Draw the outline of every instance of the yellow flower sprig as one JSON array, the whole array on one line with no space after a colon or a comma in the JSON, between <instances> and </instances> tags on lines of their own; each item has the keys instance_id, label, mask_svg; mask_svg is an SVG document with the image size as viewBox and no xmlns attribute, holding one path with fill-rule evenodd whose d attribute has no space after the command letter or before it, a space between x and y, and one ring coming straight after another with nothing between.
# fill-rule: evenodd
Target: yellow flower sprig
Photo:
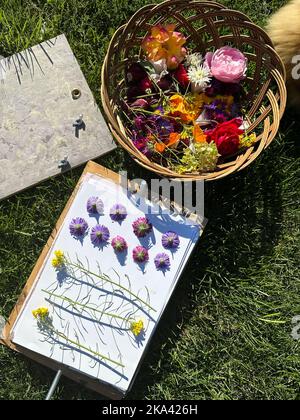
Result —
<instances>
[{"instance_id":1,"label":"yellow flower sprig","mask_svg":"<svg viewBox=\"0 0 300 420\"><path fill-rule=\"evenodd\" d=\"M130 329L131 331L136 337L140 335L144 330L144 323L142 319L137 320L133 321L131 323Z\"/></svg>"},{"instance_id":2,"label":"yellow flower sprig","mask_svg":"<svg viewBox=\"0 0 300 420\"><path fill-rule=\"evenodd\" d=\"M55 268L62 268L60 267L64 266L66 259L65 261L65 256L63 252L64 251L58 250L54 252L55 257L52 260L52 266Z\"/></svg>"},{"instance_id":3,"label":"yellow flower sprig","mask_svg":"<svg viewBox=\"0 0 300 420\"><path fill-rule=\"evenodd\" d=\"M149 305L149 303L142 299L136 294L129 289L122 285L114 281L108 276L104 274L98 274L87 269L80 264L76 264L71 261L67 259L63 251L59 250L54 252L55 257L52 261L52 266L58 270L66 267L67 266L79 270L85 274L98 278L103 281L107 282L114 286L115 286L119 289L121 289L126 292L132 297L149 308L150 310L157 311L153 307Z\"/></svg>"},{"instance_id":4,"label":"yellow flower sprig","mask_svg":"<svg viewBox=\"0 0 300 420\"><path fill-rule=\"evenodd\" d=\"M49 314L49 312L48 308L44 307L40 307L32 311L32 316L33 314L34 318L41 320L45 320L45 318L47 318Z\"/></svg>"},{"instance_id":5,"label":"yellow flower sprig","mask_svg":"<svg viewBox=\"0 0 300 420\"><path fill-rule=\"evenodd\" d=\"M101 314L101 316L106 316L119 320L123 321L127 323L127 326L130 322L130 331L136 336L138 336L144 328L144 322L141 320L135 321L137 320L132 320L132 318L127 318L114 314L110 312L106 312L98 309L90 305L81 303L73 300L65 296L59 295L56 294L51 292L44 289L41 291L47 294L48 294L50 298L52 297L57 298L68 303L73 307L77 307L92 311L93 312Z\"/></svg>"},{"instance_id":6,"label":"yellow flower sprig","mask_svg":"<svg viewBox=\"0 0 300 420\"><path fill-rule=\"evenodd\" d=\"M68 342L69 343L74 345L80 349L84 350L102 359L124 368L125 366L121 363L110 358L100 353L95 351L88 347L83 345L76 341L71 339L63 333L57 330L53 327L51 319L48 317L49 313L49 308L41 307L32 311L33 316L45 327L52 333Z\"/></svg>"}]
</instances>

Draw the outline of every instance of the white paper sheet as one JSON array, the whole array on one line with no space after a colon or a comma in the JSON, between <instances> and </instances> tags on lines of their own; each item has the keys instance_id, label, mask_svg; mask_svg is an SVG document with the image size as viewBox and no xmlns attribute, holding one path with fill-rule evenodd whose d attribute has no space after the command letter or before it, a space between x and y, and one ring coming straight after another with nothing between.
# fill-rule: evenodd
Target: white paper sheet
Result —
<instances>
[{"instance_id":1,"label":"white paper sheet","mask_svg":"<svg viewBox=\"0 0 300 420\"><path fill-rule=\"evenodd\" d=\"M83 182L67 215L59 233L37 278L34 286L13 329L13 342L21 346L48 357L90 376L116 387L124 393L129 389L146 347L185 265L201 233L201 227L188 221L182 215L172 215L167 212L160 214L146 214L153 225L153 233L142 239L138 239L133 233L132 222L145 214L134 205L138 196L129 194L126 190L112 182L99 176L88 174ZM81 241L74 239L69 232L69 223L75 217L83 217L92 229L98 222L110 228L110 238L120 235L125 238L129 246L126 258L117 256L110 244L102 249L97 248L91 243L89 234ZM108 283L103 284L100 278L77 271L72 277L56 272L51 263L53 252L58 249L63 250L72 261L80 260L92 272L101 272L108 275L116 282L127 288L155 310L151 310L148 306L139 302L129 293ZM39 329L36 319L32 315L32 310L42 306L49 308L53 328L68 337L69 342L55 334L51 336ZM97 219L89 216L86 209L86 202L90 196L99 196L104 203L106 212ZM162 235L167 231L176 231L180 237L180 247L173 253L163 248L161 242ZM126 319L131 318L143 319L145 327L145 335L136 338L128 328L128 322L110 316L111 314L120 316ZM128 217L121 223L111 221L108 210L117 202L127 206ZM144 267L133 262L132 251L136 245L143 245L149 249L149 261ZM164 272L156 270L153 259L160 252L165 252L170 256L171 266L169 271ZM120 367L96 355L95 351L125 366ZM160 208L150 203L152 210ZM140 204L145 204L143 197ZM69 303L76 301L79 305ZM81 348L75 345L80 342ZM97 308L96 312L89 308ZM48 290L48 294L41 290ZM103 310L107 315L102 314Z\"/></svg>"}]
</instances>

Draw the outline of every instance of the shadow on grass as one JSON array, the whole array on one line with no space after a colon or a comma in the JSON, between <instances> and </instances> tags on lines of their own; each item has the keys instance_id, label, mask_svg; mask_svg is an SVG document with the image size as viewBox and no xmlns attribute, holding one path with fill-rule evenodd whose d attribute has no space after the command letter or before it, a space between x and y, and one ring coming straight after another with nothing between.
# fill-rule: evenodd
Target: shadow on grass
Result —
<instances>
[{"instance_id":1,"label":"shadow on grass","mask_svg":"<svg viewBox=\"0 0 300 420\"><path fill-rule=\"evenodd\" d=\"M299 155L298 133L300 132L300 124L290 112L283 119L279 136L263 154L244 171L219 181L206 183L206 215L209 220L205 231L165 312L149 347L139 373L131 391L128 395L128 399L144 399L155 383L159 383L170 370L170 353L184 332L181 327L189 324L195 310L203 295L213 288L218 291L227 290L237 278L241 279L246 278L249 267L255 268L263 257L272 255L281 235L282 215L283 211L282 188L288 176L288 160ZM115 170L128 168L128 178L143 178L150 181L152 174L145 171L132 161L130 157L118 150L107 157L105 163L101 158L100 163ZM61 399L101 399L99 395L85 390L70 380L62 378L56 395ZM52 371L28 361L21 356L17 357L24 360L35 382L45 389L45 377L49 378L49 386L54 375ZM280 137L283 132L283 141ZM285 137L288 137L287 145Z\"/></svg>"},{"instance_id":2,"label":"shadow on grass","mask_svg":"<svg viewBox=\"0 0 300 420\"><path fill-rule=\"evenodd\" d=\"M247 169L217 182L206 183L205 193L206 215L208 222L205 231L167 308L149 348L140 372L132 389L128 396L129 399L143 399L154 384L159 383L171 366L169 354L180 337L184 333L178 325L188 325L197 302L201 302L201 296L210 289L220 290L228 287L234 278L241 278L246 277L248 268L257 264L263 256L272 255L274 247L278 242L281 232L282 208L281 184L280 163L280 155L273 152L267 153ZM159 370L154 369L159 363Z\"/></svg>"}]
</instances>

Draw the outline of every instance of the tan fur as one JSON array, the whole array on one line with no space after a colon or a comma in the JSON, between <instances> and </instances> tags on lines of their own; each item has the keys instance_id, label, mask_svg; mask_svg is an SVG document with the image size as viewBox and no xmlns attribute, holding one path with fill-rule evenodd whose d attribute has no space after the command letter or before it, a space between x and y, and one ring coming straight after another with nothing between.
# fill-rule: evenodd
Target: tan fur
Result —
<instances>
[{"instance_id":1,"label":"tan fur","mask_svg":"<svg viewBox=\"0 0 300 420\"><path fill-rule=\"evenodd\" d=\"M295 81L292 77L292 70L295 64L292 64L292 58L296 55L300 55L300 0L292 0L271 17L267 27L267 31L272 40L276 50L281 57L286 67L287 73L288 100L290 105L296 106L300 106L300 79Z\"/></svg>"}]
</instances>

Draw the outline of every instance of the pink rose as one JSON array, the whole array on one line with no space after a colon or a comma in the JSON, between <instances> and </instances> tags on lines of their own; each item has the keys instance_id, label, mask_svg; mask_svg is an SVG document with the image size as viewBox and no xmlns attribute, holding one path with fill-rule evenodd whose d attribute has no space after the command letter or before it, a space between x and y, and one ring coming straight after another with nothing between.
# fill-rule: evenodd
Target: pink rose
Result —
<instances>
[{"instance_id":1,"label":"pink rose","mask_svg":"<svg viewBox=\"0 0 300 420\"><path fill-rule=\"evenodd\" d=\"M211 70L212 75L218 80L227 83L238 83L246 77L247 65L248 60L246 56L242 52L235 48L224 46L216 51L215 53L208 52L205 58L207 64Z\"/></svg>"}]
</instances>

